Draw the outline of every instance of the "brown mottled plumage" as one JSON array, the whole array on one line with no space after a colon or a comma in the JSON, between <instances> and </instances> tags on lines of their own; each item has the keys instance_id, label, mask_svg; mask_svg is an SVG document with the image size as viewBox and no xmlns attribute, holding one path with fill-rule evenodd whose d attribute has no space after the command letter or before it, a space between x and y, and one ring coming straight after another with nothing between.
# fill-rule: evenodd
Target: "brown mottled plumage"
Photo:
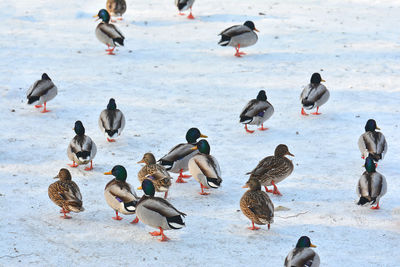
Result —
<instances>
[{"instance_id":1,"label":"brown mottled plumage","mask_svg":"<svg viewBox=\"0 0 400 267\"><path fill-rule=\"evenodd\" d=\"M71 211L76 212L80 212L85 210L82 206L82 196L80 192L79 188L77 184L71 180L71 176L70 172L66 169L62 168L59 173L55 178L59 178L59 181L54 183L49 186L48 191L49 198L57 205L62 208L62 213L65 213L62 217L66 219L71 217L64 215Z\"/></svg>"},{"instance_id":2,"label":"brown mottled plumage","mask_svg":"<svg viewBox=\"0 0 400 267\"><path fill-rule=\"evenodd\" d=\"M244 215L252 221L253 227L248 228L252 230L256 230L260 228L254 226L254 223L259 225L263 225L268 224L268 228L270 228L270 224L273 223L274 211L274 206L272 202L268 196L265 192L261 191L261 186L259 181L255 179L250 179L243 188L249 187L249 191L245 192L240 201L240 207Z\"/></svg>"},{"instance_id":3,"label":"brown mottled plumage","mask_svg":"<svg viewBox=\"0 0 400 267\"><path fill-rule=\"evenodd\" d=\"M126 1L124 0L107 0L106 7L107 11L113 16L121 16L125 13L126 9Z\"/></svg>"}]
</instances>

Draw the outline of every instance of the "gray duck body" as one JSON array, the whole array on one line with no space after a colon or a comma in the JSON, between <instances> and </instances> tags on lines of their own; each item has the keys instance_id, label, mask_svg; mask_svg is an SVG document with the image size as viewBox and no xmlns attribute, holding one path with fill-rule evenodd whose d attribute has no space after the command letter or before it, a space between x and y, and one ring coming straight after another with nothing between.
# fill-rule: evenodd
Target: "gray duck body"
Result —
<instances>
[{"instance_id":1,"label":"gray duck body","mask_svg":"<svg viewBox=\"0 0 400 267\"><path fill-rule=\"evenodd\" d=\"M361 153L361 156L365 158L370 154L371 154L374 159L374 161L378 161L384 158L385 155L387 151L387 143L385 137L381 132L371 131L367 131L359 137L358 143L359 149Z\"/></svg>"},{"instance_id":2,"label":"gray duck body","mask_svg":"<svg viewBox=\"0 0 400 267\"><path fill-rule=\"evenodd\" d=\"M319 267L320 265L320 260L319 256L313 249L306 247L302 247L298 248L296 247L289 253L285 259L284 267Z\"/></svg>"},{"instance_id":3,"label":"gray duck body","mask_svg":"<svg viewBox=\"0 0 400 267\"><path fill-rule=\"evenodd\" d=\"M222 31L219 35L221 35L221 39L218 44L222 46L227 46L238 47L239 44L241 48L246 47L253 45L257 42L258 38L257 34L255 32L245 25L235 25Z\"/></svg>"},{"instance_id":4,"label":"gray duck body","mask_svg":"<svg viewBox=\"0 0 400 267\"><path fill-rule=\"evenodd\" d=\"M265 101L254 99L250 101L249 101L247 105L245 106L240 115L240 122L244 124L257 125L259 125L258 126L262 124L272 116L274 112L274 108L273 107L268 101Z\"/></svg>"},{"instance_id":5,"label":"gray duck body","mask_svg":"<svg viewBox=\"0 0 400 267\"><path fill-rule=\"evenodd\" d=\"M311 83L304 87L302 92L300 96L301 102L304 108L309 110L321 106L327 102L330 96L330 94L328 90L325 85L321 84L315 84Z\"/></svg>"},{"instance_id":6,"label":"gray duck body","mask_svg":"<svg viewBox=\"0 0 400 267\"><path fill-rule=\"evenodd\" d=\"M97 152L97 148L96 145L89 136L83 135L76 135L71 141L68 146L67 151L68 158L72 161L73 161L79 165L82 164L86 164L90 162L95 156Z\"/></svg>"},{"instance_id":7,"label":"gray duck body","mask_svg":"<svg viewBox=\"0 0 400 267\"><path fill-rule=\"evenodd\" d=\"M26 96L28 100L28 104L31 104L40 105L53 99L57 95L58 91L57 87L56 87L52 81L47 75L48 74L43 74L41 80L37 80L28 90L26 94Z\"/></svg>"},{"instance_id":8,"label":"gray duck body","mask_svg":"<svg viewBox=\"0 0 400 267\"><path fill-rule=\"evenodd\" d=\"M382 196L386 194L387 190L387 183L386 179L383 175L378 172L372 172L370 173L366 171L361 175L356 190L357 195L361 198L363 198L371 205L377 203ZM361 200L358 204L362 205Z\"/></svg>"},{"instance_id":9,"label":"gray duck body","mask_svg":"<svg viewBox=\"0 0 400 267\"><path fill-rule=\"evenodd\" d=\"M125 126L125 117L123 113L118 109L113 110L105 109L100 113L100 114L98 122L99 126L99 127L106 137L107 138L113 139L119 136L123 130Z\"/></svg>"},{"instance_id":10,"label":"gray duck body","mask_svg":"<svg viewBox=\"0 0 400 267\"><path fill-rule=\"evenodd\" d=\"M111 47L122 46L124 45L124 40L125 38L121 31L114 25L110 23L107 23L103 21L104 22L100 22L96 28L95 32L97 37L99 41Z\"/></svg>"}]
</instances>

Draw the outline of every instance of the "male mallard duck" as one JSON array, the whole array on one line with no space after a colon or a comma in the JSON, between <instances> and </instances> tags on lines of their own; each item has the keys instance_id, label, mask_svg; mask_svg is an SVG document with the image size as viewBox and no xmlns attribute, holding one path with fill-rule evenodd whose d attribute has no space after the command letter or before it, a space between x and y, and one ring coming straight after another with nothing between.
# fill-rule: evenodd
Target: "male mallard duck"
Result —
<instances>
[{"instance_id":1,"label":"male mallard duck","mask_svg":"<svg viewBox=\"0 0 400 267\"><path fill-rule=\"evenodd\" d=\"M252 131L247 128L247 124L259 126L261 123L261 128L258 130L268 130L268 128L264 128L263 125L264 122L271 117L274 112L273 106L267 101L267 97L265 91L261 90L258 94L256 99L249 101L242 111L240 115L240 122L245 124L245 130L250 133L254 133L254 130Z\"/></svg>"},{"instance_id":2,"label":"male mallard duck","mask_svg":"<svg viewBox=\"0 0 400 267\"><path fill-rule=\"evenodd\" d=\"M105 135L107 139L108 142L115 142L115 138L119 136L124 128L125 126L125 118L123 113L118 109L117 108L115 101L112 97L108 102L107 108L102 111L99 118L98 123L101 130Z\"/></svg>"},{"instance_id":3,"label":"male mallard duck","mask_svg":"<svg viewBox=\"0 0 400 267\"><path fill-rule=\"evenodd\" d=\"M185 224L182 217L186 216L186 214L177 210L176 208L163 198L154 197L155 192L155 188L151 180L145 179L142 183L142 187L144 194L137 204L136 209L136 214L140 221L149 226L160 229L160 232L155 231L150 233L153 236L157 236L162 235L160 241L167 241L168 239L163 232L165 230L176 229L180 229L185 226Z\"/></svg>"},{"instance_id":4,"label":"male mallard duck","mask_svg":"<svg viewBox=\"0 0 400 267\"><path fill-rule=\"evenodd\" d=\"M242 52L238 52L240 48L247 47L253 45L257 42L258 38L257 34L253 31L259 32L255 27L254 23L251 21L247 21L242 25L237 25L227 28L218 35L221 35L221 40L217 43L222 46L230 46L235 47L236 51L235 56L240 57L246 53Z\"/></svg>"},{"instance_id":5,"label":"male mallard duck","mask_svg":"<svg viewBox=\"0 0 400 267\"><path fill-rule=\"evenodd\" d=\"M356 192L360 198L357 204L359 205L363 205L367 203L371 205L376 203L376 206L371 207L371 209L379 209L379 201L382 196L387 192L387 184L386 180L384 176L378 172L376 172L376 167L373 156L369 155L366 159L364 166L366 170L362 175L359 180Z\"/></svg>"},{"instance_id":6,"label":"male mallard duck","mask_svg":"<svg viewBox=\"0 0 400 267\"><path fill-rule=\"evenodd\" d=\"M106 175L113 175L115 178L108 182L104 190L104 195L107 203L116 213L116 217L111 217L115 220L122 220L122 217L118 216L118 212L127 215L134 214L136 211L136 207L138 199L139 199L136 194L132 187L126 182L127 176L127 172L125 168L120 165L115 165L111 171L103 173ZM130 223L137 223L138 219L137 218Z\"/></svg>"},{"instance_id":7,"label":"male mallard duck","mask_svg":"<svg viewBox=\"0 0 400 267\"><path fill-rule=\"evenodd\" d=\"M273 156L269 156L261 160L253 171L246 173L251 175L249 179L257 179L264 186L266 191L274 194L281 195L276 185L276 184L280 182L289 176L292 172L294 168L293 162L284 156L286 155L295 156L290 153L287 146L283 144L279 144L276 148ZM273 185L274 189L272 190L268 190L267 186Z\"/></svg>"},{"instance_id":8,"label":"male mallard duck","mask_svg":"<svg viewBox=\"0 0 400 267\"><path fill-rule=\"evenodd\" d=\"M44 104L44 108L41 112L41 113L45 113L51 111L46 109L46 103L54 98L57 94L58 90L57 88L49 77L46 73L43 73L42 76L41 80L38 80L28 89L27 94L28 104L32 104L35 103L35 108L41 108L43 103Z\"/></svg>"},{"instance_id":9,"label":"male mallard duck","mask_svg":"<svg viewBox=\"0 0 400 267\"><path fill-rule=\"evenodd\" d=\"M256 179L249 179L246 184L243 188L249 188L248 192L245 192L240 201L240 207L244 215L249 218L252 222L252 227L249 227L250 230L258 230L260 227L255 227L254 223L259 225L263 225L268 224L268 229L270 229L270 224L273 223L274 211L274 206L267 193L261 191L261 186L260 182Z\"/></svg>"},{"instance_id":10,"label":"male mallard duck","mask_svg":"<svg viewBox=\"0 0 400 267\"><path fill-rule=\"evenodd\" d=\"M189 19L194 19L194 16L192 14L192 6L195 0L175 0L175 4L177 7L179 11L179 15L184 15L184 14L180 12L190 9L190 14L186 17Z\"/></svg>"},{"instance_id":11,"label":"male mallard duck","mask_svg":"<svg viewBox=\"0 0 400 267\"><path fill-rule=\"evenodd\" d=\"M106 49L109 55L115 55L113 52L115 48L117 45L124 46L124 41L125 37L115 25L109 23L110 19L110 16L106 9L101 9L99 12L95 17L98 17L98 19L102 19L102 23L101 21L96 28L96 36L100 41L108 46L108 49Z\"/></svg>"},{"instance_id":12,"label":"male mallard duck","mask_svg":"<svg viewBox=\"0 0 400 267\"><path fill-rule=\"evenodd\" d=\"M287 267L319 267L320 265L320 259L317 253L312 249L309 247L317 247L311 243L310 239L306 236L302 236L298 241L295 248L288 254L285 260L284 266Z\"/></svg>"},{"instance_id":13,"label":"male mallard duck","mask_svg":"<svg viewBox=\"0 0 400 267\"><path fill-rule=\"evenodd\" d=\"M164 198L166 199L168 194L169 187L171 186L171 182L172 178L164 167L156 163L156 159L152 153L145 153L141 161L136 163L145 163L146 165L142 167L138 174L138 179L141 184L145 179L151 179L154 185L157 192L165 192ZM138 189L142 189L140 186Z\"/></svg>"},{"instance_id":14,"label":"male mallard duck","mask_svg":"<svg viewBox=\"0 0 400 267\"><path fill-rule=\"evenodd\" d=\"M214 157L210 155L210 148L209 143L203 139L198 142L196 146L192 148L193 150L198 149L200 153L192 157L189 161L189 171L194 178L200 183L201 189L200 195L208 195L209 193L204 192L203 189L208 188L217 188L221 185L222 181L220 168L218 162Z\"/></svg>"},{"instance_id":15,"label":"male mallard duck","mask_svg":"<svg viewBox=\"0 0 400 267\"><path fill-rule=\"evenodd\" d=\"M318 113L319 107L328 101L330 94L327 88L320 82L326 82L321 77L320 73L314 73L311 77L310 82L303 90L300 96L301 102L303 106L301 112L302 115L307 116L308 114L304 111L304 107L309 110L317 107L316 113L310 113L314 115L319 115L322 113Z\"/></svg>"},{"instance_id":16,"label":"male mallard duck","mask_svg":"<svg viewBox=\"0 0 400 267\"><path fill-rule=\"evenodd\" d=\"M73 163L68 165L71 167L76 167L82 164L88 164L90 161L90 167L85 168L86 172L93 169L92 161L95 156L97 152L97 148L96 145L89 136L85 135L85 129L81 121L76 121L74 128L76 135L71 141L68 147L67 152L68 157Z\"/></svg>"},{"instance_id":17,"label":"male mallard duck","mask_svg":"<svg viewBox=\"0 0 400 267\"><path fill-rule=\"evenodd\" d=\"M107 0L106 4L106 8L110 15L113 16L118 16L117 20L122 20L122 15L125 13L126 9L126 1L124 0Z\"/></svg>"},{"instance_id":18,"label":"male mallard duck","mask_svg":"<svg viewBox=\"0 0 400 267\"><path fill-rule=\"evenodd\" d=\"M187 183L181 178L189 178L189 175L184 175L181 173L188 170L188 163L191 158L195 155L199 153L199 152L192 149L195 145L199 137L207 138L207 136L202 134L199 129L195 128L191 128L186 132L186 137L187 143L183 143L179 144L174 147L164 156L159 160L160 164L166 167L168 172L179 173L178 179L175 181L178 183Z\"/></svg>"},{"instance_id":19,"label":"male mallard duck","mask_svg":"<svg viewBox=\"0 0 400 267\"><path fill-rule=\"evenodd\" d=\"M80 192L79 188L77 184L71 180L71 176L70 172L66 169L62 168L54 179L58 178L59 180L51 184L48 189L48 194L50 199L57 205L63 209L59 212L64 214L64 216L60 216L65 219L70 219L71 217L65 214L71 212L80 212L85 210L82 206L82 196Z\"/></svg>"},{"instance_id":20,"label":"male mallard duck","mask_svg":"<svg viewBox=\"0 0 400 267\"><path fill-rule=\"evenodd\" d=\"M360 136L358 141L358 145L361 153L361 157L364 159L369 155L371 155L375 162L379 161L383 158L387 151L387 144L384 136L381 132L377 132L376 129L381 130L377 126L376 121L370 118L365 125L365 133Z\"/></svg>"}]
</instances>

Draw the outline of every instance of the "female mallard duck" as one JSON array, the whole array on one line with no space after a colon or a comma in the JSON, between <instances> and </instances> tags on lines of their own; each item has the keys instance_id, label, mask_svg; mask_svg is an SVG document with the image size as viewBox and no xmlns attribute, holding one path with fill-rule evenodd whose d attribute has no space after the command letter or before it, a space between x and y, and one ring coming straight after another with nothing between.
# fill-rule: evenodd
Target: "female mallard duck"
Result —
<instances>
[{"instance_id":1,"label":"female mallard duck","mask_svg":"<svg viewBox=\"0 0 400 267\"><path fill-rule=\"evenodd\" d=\"M118 16L117 20L122 20L122 16L126 11L126 1L124 0L107 0L106 4L106 8L109 13L112 16Z\"/></svg>"},{"instance_id":2,"label":"female mallard duck","mask_svg":"<svg viewBox=\"0 0 400 267\"><path fill-rule=\"evenodd\" d=\"M192 149L195 145L199 137L207 138L207 136L202 134L197 128L191 128L186 132L186 137L187 143L183 143L179 144L174 147L164 156L159 160L160 164L166 167L168 172L179 173L178 179L175 181L178 183L187 183L181 178L189 178L189 175L184 175L181 173L188 170L188 163L191 158L195 155L199 153L199 152Z\"/></svg>"},{"instance_id":3,"label":"female mallard duck","mask_svg":"<svg viewBox=\"0 0 400 267\"><path fill-rule=\"evenodd\" d=\"M309 247L317 247L311 243L310 238L306 236L302 236L298 241L295 248L288 254L285 260L284 266L287 267L319 267L320 265L320 259L317 253L312 249Z\"/></svg>"},{"instance_id":4,"label":"female mallard duck","mask_svg":"<svg viewBox=\"0 0 400 267\"><path fill-rule=\"evenodd\" d=\"M222 181L220 168L218 162L214 157L210 155L210 148L209 144L206 140L202 139L198 143L195 147L192 148L193 150L198 149L200 153L192 157L189 161L189 171L194 178L200 183L201 189L200 195L208 195L209 193L204 192L203 189L208 188L217 188L221 185Z\"/></svg>"},{"instance_id":5,"label":"female mallard duck","mask_svg":"<svg viewBox=\"0 0 400 267\"><path fill-rule=\"evenodd\" d=\"M175 0L175 4L177 7L179 11L179 15L184 15L184 14L180 12L190 9L190 14L186 17L189 19L194 19L194 16L192 14L192 6L195 0Z\"/></svg>"},{"instance_id":6,"label":"female mallard duck","mask_svg":"<svg viewBox=\"0 0 400 267\"><path fill-rule=\"evenodd\" d=\"M252 179L257 179L264 186L266 191L274 194L281 195L276 185L276 184L280 182L289 176L292 172L294 168L293 162L284 156L289 155L294 157L294 155L290 153L287 146L283 144L279 144L276 148L273 156L269 156L261 160L253 171L249 172L250 176L249 180ZM274 189L272 190L268 190L267 186L273 185Z\"/></svg>"},{"instance_id":7,"label":"female mallard duck","mask_svg":"<svg viewBox=\"0 0 400 267\"><path fill-rule=\"evenodd\" d=\"M95 17L98 17L98 19L102 19L102 23L101 21L96 28L96 36L100 41L108 46L108 49L106 49L109 55L115 55L113 52L115 48L117 45L124 46L124 41L125 37L115 25L109 23L110 19L110 16L106 9L101 9L99 12Z\"/></svg>"},{"instance_id":8,"label":"female mallard duck","mask_svg":"<svg viewBox=\"0 0 400 267\"><path fill-rule=\"evenodd\" d=\"M151 227L158 228L160 232L155 231L150 233L153 236L157 236L162 235L160 241L167 241L168 239L163 232L165 230L176 229L180 229L185 226L185 224L182 217L186 216L186 214L177 210L176 208L163 198L154 197L155 192L155 188L151 180L145 179L142 183L144 194L137 204L136 208L136 212L137 216L141 222Z\"/></svg>"},{"instance_id":9,"label":"female mallard duck","mask_svg":"<svg viewBox=\"0 0 400 267\"><path fill-rule=\"evenodd\" d=\"M58 90L57 88L49 77L46 73L43 73L42 76L41 80L37 80L28 90L27 93L28 104L32 104L35 103L35 108L41 108L43 103L44 105L44 109L40 112L43 113L49 112L51 111L46 109L46 103L54 98L57 94Z\"/></svg>"},{"instance_id":10,"label":"female mallard duck","mask_svg":"<svg viewBox=\"0 0 400 267\"><path fill-rule=\"evenodd\" d=\"M260 182L256 179L249 179L246 184L243 188L249 188L248 192L245 192L240 201L240 207L244 215L249 218L252 222L252 227L249 227L250 230L257 230L260 229L253 224L263 225L268 224L268 229L270 229L270 224L273 223L274 211L274 206L267 193L261 191L261 186Z\"/></svg>"},{"instance_id":11,"label":"female mallard duck","mask_svg":"<svg viewBox=\"0 0 400 267\"><path fill-rule=\"evenodd\" d=\"M106 137L108 142L115 142L115 138L117 138L121 133L125 126L125 119L124 115L117 107L114 99L112 97L107 105L107 109L104 109L100 114L98 122L100 128Z\"/></svg>"},{"instance_id":12,"label":"female mallard duck","mask_svg":"<svg viewBox=\"0 0 400 267\"><path fill-rule=\"evenodd\" d=\"M304 88L300 96L301 102L303 106L301 112L302 115L306 116L308 115L304 110L304 108L309 110L317 107L316 113L310 113L314 115L319 115L322 113L318 113L319 107L326 103L328 101L330 94L328 90L321 82L326 82L321 77L320 73L314 73L311 77L310 83Z\"/></svg>"},{"instance_id":13,"label":"female mallard duck","mask_svg":"<svg viewBox=\"0 0 400 267\"><path fill-rule=\"evenodd\" d=\"M257 34L253 31L259 32L255 27L254 23L251 21L247 21L242 25L237 25L227 28L218 35L221 35L221 40L217 43L222 46L230 46L235 47L236 51L235 56L240 57L247 54L243 52L239 52L239 48L247 47L253 45L257 42L258 38Z\"/></svg>"},{"instance_id":14,"label":"female mallard duck","mask_svg":"<svg viewBox=\"0 0 400 267\"><path fill-rule=\"evenodd\" d=\"M65 219L70 219L71 217L65 214L71 212L80 212L85 210L82 206L82 196L79 189L78 185L74 182L72 180L70 172L66 169L62 168L54 179L58 178L59 180L51 184L48 189L48 194L50 199L57 205L63 209L59 212L64 214L64 216L60 216Z\"/></svg>"},{"instance_id":15,"label":"female mallard duck","mask_svg":"<svg viewBox=\"0 0 400 267\"><path fill-rule=\"evenodd\" d=\"M383 158L387 151L387 144L384 136L381 132L377 132L376 129L381 130L377 126L376 121L370 118L365 125L365 133L360 136L358 141L358 145L361 153L361 157L364 159L369 155L371 155L375 162L379 161Z\"/></svg>"},{"instance_id":16,"label":"female mallard duck","mask_svg":"<svg viewBox=\"0 0 400 267\"><path fill-rule=\"evenodd\" d=\"M78 165L87 164L90 162L90 167L85 168L86 172L93 169L92 161L97 153L97 149L96 145L89 136L85 135L85 129L81 121L76 121L74 128L76 135L71 141L68 147L67 152L68 157L73 163L68 166L76 168Z\"/></svg>"},{"instance_id":17,"label":"female mallard duck","mask_svg":"<svg viewBox=\"0 0 400 267\"><path fill-rule=\"evenodd\" d=\"M122 220L122 217L118 216L118 212L127 215L134 214L136 211L136 207L138 198L135 192L131 187L126 181L127 177L127 172L125 168L120 165L115 165L111 171L104 173L106 175L113 175L115 178L108 182L104 190L104 195L107 203L116 213L116 217L111 217L115 220ZM138 219L137 218L130 223L137 223Z\"/></svg>"},{"instance_id":18,"label":"female mallard duck","mask_svg":"<svg viewBox=\"0 0 400 267\"><path fill-rule=\"evenodd\" d=\"M247 128L247 124L259 126L261 123L261 128L258 130L268 130L268 128L264 128L263 125L264 122L271 117L274 112L273 106L267 101L267 97L265 91L261 90L258 94L256 99L249 101L242 111L240 115L240 122L245 124L245 130L250 133L254 133L254 130L252 131Z\"/></svg>"},{"instance_id":19,"label":"female mallard duck","mask_svg":"<svg viewBox=\"0 0 400 267\"><path fill-rule=\"evenodd\" d=\"M141 161L136 163L145 163L146 165L142 167L138 174L138 179L141 184L145 179L151 179L154 185L157 192L165 192L164 198L166 199L168 194L169 187L171 186L171 182L172 178L164 167L156 163L156 159L152 153L145 153ZM140 186L138 189L142 189Z\"/></svg>"},{"instance_id":20,"label":"female mallard duck","mask_svg":"<svg viewBox=\"0 0 400 267\"><path fill-rule=\"evenodd\" d=\"M365 165L364 164L366 171L362 175L359 180L356 192L360 198L357 204L360 205L368 204L372 205L376 203L376 206L371 207L371 209L379 209L379 201L382 196L387 192L387 184L386 180L384 176L378 172L376 172L376 166L374 162L374 157L371 155L366 158Z\"/></svg>"}]
</instances>

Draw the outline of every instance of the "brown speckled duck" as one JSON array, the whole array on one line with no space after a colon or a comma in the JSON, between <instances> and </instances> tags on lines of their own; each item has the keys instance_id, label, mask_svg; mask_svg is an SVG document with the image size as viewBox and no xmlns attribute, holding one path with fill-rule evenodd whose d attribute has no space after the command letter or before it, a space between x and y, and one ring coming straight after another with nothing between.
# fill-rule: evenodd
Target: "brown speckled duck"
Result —
<instances>
[{"instance_id":1,"label":"brown speckled duck","mask_svg":"<svg viewBox=\"0 0 400 267\"><path fill-rule=\"evenodd\" d=\"M274 206L267 193L261 191L261 186L260 182L256 179L249 179L246 184L243 188L249 188L248 192L245 192L240 201L240 207L244 215L249 218L252 222L252 227L249 227L250 230L257 230L260 229L253 224L262 225L268 224L268 229L270 229L270 224L273 223L274 211Z\"/></svg>"},{"instance_id":2,"label":"brown speckled duck","mask_svg":"<svg viewBox=\"0 0 400 267\"><path fill-rule=\"evenodd\" d=\"M107 0L106 4L106 8L108 12L109 12L111 16L117 16L117 20L122 20L122 16L126 11L127 6L125 0Z\"/></svg>"},{"instance_id":3,"label":"brown speckled duck","mask_svg":"<svg viewBox=\"0 0 400 267\"><path fill-rule=\"evenodd\" d=\"M62 168L54 179L58 178L60 180L51 184L48 189L48 194L50 199L57 205L63 209L59 212L64 214L64 216L60 216L65 219L69 219L72 217L65 215L71 211L74 212L79 212L84 211L82 204L82 196L79 189L78 185L74 182L72 180L70 172L66 169Z\"/></svg>"},{"instance_id":4,"label":"brown speckled duck","mask_svg":"<svg viewBox=\"0 0 400 267\"><path fill-rule=\"evenodd\" d=\"M289 176L292 172L294 168L293 162L284 156L286 155L295 156L290 153L287 146L283 144L279 144L275 149L274 156L270 156L265 158L259 162L255 169L247 174L251 175L249 179L255 179L259 180L260 184L264 186L266 191L274 194L281 195L276 185L276 184L280 182ZM275 188L272 190L268 190L267 186L271 185Z\"/></svg>"},{"instance_id":5,"label":"brown speckled duck","mask_svg":"<svg viewBox=\"0 0 400 267\"><path fill-rule=\"evenodd\" d=\"M141 184L145 179L151 179L154 185L157 192L165 192L164 198L166 199L168 194L169 187L171 186L171 182L172 178L168 172L167 172L166 168L156 163L156 159L152 153L145 153L141 161L136 163L145 163L146 165L142 167L138 174L138 179ZM138 189L142 189L140 186Z\"/></svg>"}]
</instances>

